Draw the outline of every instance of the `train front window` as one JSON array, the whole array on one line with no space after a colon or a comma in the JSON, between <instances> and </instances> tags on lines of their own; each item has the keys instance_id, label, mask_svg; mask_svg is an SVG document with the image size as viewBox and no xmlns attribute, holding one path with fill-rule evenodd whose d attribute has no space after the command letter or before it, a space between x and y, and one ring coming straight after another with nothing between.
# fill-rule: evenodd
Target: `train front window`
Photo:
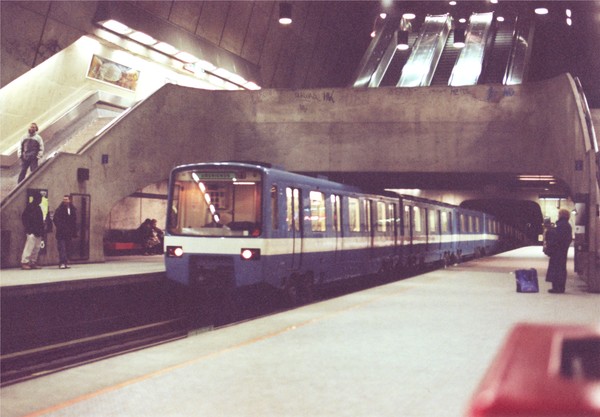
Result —
<instances>
[{"instance_id":1,"label":"train front window","mask_svg":"<svg viewBox=\"0 0 600 417\"><path fill-rule=\"evenodd\" d=\"M261 172L249 169L233 169L225 167L202 170L197 168L178 172L172 183L172 200L169 209L169 221L167 226L169 233L176 234L202 236L259 236L261 232Z\"/></svg>"}]
</instances>

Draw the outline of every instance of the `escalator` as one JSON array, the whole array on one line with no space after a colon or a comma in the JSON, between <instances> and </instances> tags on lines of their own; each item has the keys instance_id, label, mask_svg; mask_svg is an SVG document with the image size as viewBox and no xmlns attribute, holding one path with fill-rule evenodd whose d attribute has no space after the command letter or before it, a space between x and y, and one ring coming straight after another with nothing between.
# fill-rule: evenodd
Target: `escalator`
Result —
<instances>
[{"instance_id":1,"label":"escalator","mask_svg":"<svg viewBox=\"0 0 600 417\"><path fill-rule=\"evenodd\" d=\"M427 16L424 23L421 28L419 36L413 47L412 53L402 71L400 79L396 85L398 87L406 87L429 86L431 82L445 45L451 30L452 22L452 16L447 15Z\"/></svg>"},{"instance_id":2,"label":"escalator","mask_svg":"<svg viewBox=\"0 0 600 417\"><path fill-rule=\"evenodd\" d=\"M473 13L470 18L464 47L461 51L451 74L448 85L455 86L477 85L481 74L486 53L494 19L493 11L488 13Z\"/></svg>"},{"instance_id":3,"label":"escalator","mask_svg":"<svg viewBox=\"0 0 600 417\"><path fill-rule=\"evenodd\" d=\"M94 92L84 99L58 118L40 133L44 141L44 155L40 161L40 165L52 158L58 152L75 154L135 103L127 99L102 92ZM17 179L21 168L16 149L8 154L4 154L2 160L2 166L0 171L1 189L2 200L10 196L17 187Z\"/></svg>"},{"instance_id":4,"label":"escalator","mask_svg":"<svg viewBox=\"0 0 600 417\"><path fill-rule=\"evenodd\" d=\"M503 82L512 48L515 27L514 23L508 22L496 22L497 26L495 32L492 44L489 53L489 58L487 58L479 81L482 84L502 84Z\"/></svg>"}]
</instances>

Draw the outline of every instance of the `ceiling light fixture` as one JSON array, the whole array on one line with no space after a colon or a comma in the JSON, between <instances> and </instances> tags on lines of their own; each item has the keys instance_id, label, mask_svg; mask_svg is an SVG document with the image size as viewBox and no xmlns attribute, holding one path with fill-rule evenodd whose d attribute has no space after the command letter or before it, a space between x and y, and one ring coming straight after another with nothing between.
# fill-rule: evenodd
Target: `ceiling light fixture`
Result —
<instances>
[{"instance_id":1,"label":"ceiling light fixture","mask_svg":"<svg viewBox=\"0 0 600 417\"><path fill-rule=\"evenodd\" d=\"M279 5L279 23L283 25L288 25L292 23L292 4L288 2L281 2Z\"/></svg>"},{"instance_id":2,"label":"ceiling light fixture","mask_svg":"<svg viewBox=\"0 0 600 417\"><path fill-rule=\"evenodd\" d=\"M127 26L115 20L111 19L101 23L102 26L107 29L122 35L125 35L130 33L134 31L133 30Z\"/></svg>"},{"instance_id":3,"label":"ceiling light fixture","mask_svg":"<svg viewBox=\"0 0 600 417\"><path fill-rule=\"evenodd\" d=\"M153 44L153 48L168 55L174 55L179 52L178 49L171 45L165 42L159 42L154 45Z\"/></svg>"},{"instance_id":4,"label":"ceiling light fixture","mask_svg":"<svg viewBox=\"0 0 600 417\"><path fill-rule=\"evenodd\" d=\"M157 43L157 40L143 32L137 31L128 35L130 38L138 42L148 46L153 45Z\"/></svg>"},{"instance_id":5,"label":"ceiling light fixture","mask_svg":"<svg viewBox=\"0 0 600 417\"><path fill-rule=\"evenodd\" d=\"M186 63L193 63L199 61L199 58L198 58L193 55L186 52L179 52L174 56L178 59Z\"/></svg>"},{"instance_id":6,"label":"ceiling light fixture","mask_svg":"<svg viewBox=\"0 0 600 417\"><path fill-rule=\"evenodd\" d=\"M539 15L545 15L549 12L547 8L543 7L540 7L535 9L535 13Z\"/></svg>"}]
</instances>

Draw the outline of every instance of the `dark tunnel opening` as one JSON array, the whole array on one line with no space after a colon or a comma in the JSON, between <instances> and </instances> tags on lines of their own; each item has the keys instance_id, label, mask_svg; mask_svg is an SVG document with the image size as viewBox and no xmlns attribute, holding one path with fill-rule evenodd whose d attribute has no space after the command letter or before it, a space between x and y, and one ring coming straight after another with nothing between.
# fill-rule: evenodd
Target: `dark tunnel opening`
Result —
<instances>
[{"instance_id":1,"label":"dark tunnel opening","mask_svg":"<svg viewBox=\"0 0 600 417\"><path fill-rule=\"evenodd\" d=\"M543 216L540 206L536 202L524 200L500 199L481 199L479 200L466 200L459 205L462 207L482 211L494 215L500 220L515 227L519 230L523 232L532 243L537 243L539 234L543 234Z\"/></svg>"}]
</instances>

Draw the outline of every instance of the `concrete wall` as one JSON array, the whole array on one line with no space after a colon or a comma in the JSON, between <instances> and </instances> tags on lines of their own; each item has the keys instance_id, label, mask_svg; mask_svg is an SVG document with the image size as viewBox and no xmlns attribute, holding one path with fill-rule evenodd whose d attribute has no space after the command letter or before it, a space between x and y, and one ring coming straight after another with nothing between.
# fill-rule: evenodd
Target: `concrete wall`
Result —
<instances>
[{"instance_id":1,"label":"concrete wall","mask_svg":"<svg viewBox=\"0 0 600 417\"><path fill-rule=\"evenodd\" d=\"M102 261L102 236L110 211L117 202L146 186L165 180L171 168L183 163L238 159L267 161L293 171L336 172L368 171L379 172L504 172L554 175L566 181L573 193L590 193L589 171L575 172L574 161L585 157L581 125L571 78L566 75L548 81L522 86L475 86L471 87L287 90L265 90L252 92L206 91L167 85L137 106L124 118L77 155L61 154L44 164L36 174L28 178L18 192L2 203L2 227L12 230L12 243L7 265L17 265L23 239L19 216L24 204L25 188L44 188L50 190L50 207L57 206L63 193L91 194L91 261ZM90 180L77 182L77 168L89 168ZM104 154L109 163L102 163Z\"/></svg>"}]
</instances>

